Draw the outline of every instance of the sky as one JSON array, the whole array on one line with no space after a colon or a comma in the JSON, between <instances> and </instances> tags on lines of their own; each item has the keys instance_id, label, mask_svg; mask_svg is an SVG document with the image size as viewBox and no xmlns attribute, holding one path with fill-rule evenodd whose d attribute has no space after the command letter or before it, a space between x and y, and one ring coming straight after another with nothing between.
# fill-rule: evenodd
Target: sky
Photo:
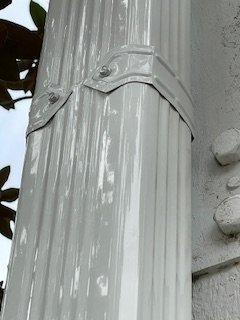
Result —
<instances>
[{"instance_id":1,"label":"sky","mask_svg":"<svg viewBox=\"0 0 240 320\"><path fill-rule=\"evenodd\" d=\"M1 146L0 153L0 169L8 165L11 165L11 173L8 182L5 184L3 189L10 187L19 187L21 182L21 177L25 151L25 134L28 121L28 114L31 101L30 99L28 100L24 100L16 104L16 109L8 111L0 107L0 142ZM22 25L32 30L36 29L29 12L29 4L30 0L13 0L11 5L0 11L0 19L10 20ZM12 242L0 234L0 281L5 281L7 273L7 268ZM49 0L34 0L46 9L47 9ZM15 98L23 95L23 92L11 92ZM15 209L18 206L16 202L8 205Z\"/></svg>"}]
</instances>

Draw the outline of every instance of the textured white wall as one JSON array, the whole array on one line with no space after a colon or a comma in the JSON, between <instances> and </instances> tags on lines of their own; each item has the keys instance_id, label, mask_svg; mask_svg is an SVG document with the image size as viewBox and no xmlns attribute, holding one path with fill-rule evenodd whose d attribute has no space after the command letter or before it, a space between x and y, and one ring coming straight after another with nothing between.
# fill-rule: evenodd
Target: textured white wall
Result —
<instances>
[{"instance_id":1,"label":"textured white wall","mask_svg":"<svg viewBox=\"0 0 240 320\"><path fill-rule=\"evenodd\" d=\"M196 281L194 285L193 296L193 320L239 320L240 318L240 266L237 265L218 272L209 276L204 276L200 278Z\"/></svg>"},{"instance_id":2,"label":"textured white wall","mask_svg":"<svg viewBox=\"0 0 240 320\"><path fill-rule=\"evenodd\" d=\"M211 145L216 136L226 129L234 127L240 128L240 19L239 0L192 0L192 91L196 107L197 129L197 135L193 145L193 271L204 272L204 268L213 267L217 264L226 263L232 259L237 260L240 255L239 238L229 238L221 233L213 220L213 214L222 200L231 195L240 193L240 189L228 190L226 184L229 178L240 175L240 163L223 167L216 162L211 152ZM239 266L233 264L227 269L203 276L194 281L193 290L193 320L221 320L240 319L240 271Z\"/></svg>"}]
</instances>

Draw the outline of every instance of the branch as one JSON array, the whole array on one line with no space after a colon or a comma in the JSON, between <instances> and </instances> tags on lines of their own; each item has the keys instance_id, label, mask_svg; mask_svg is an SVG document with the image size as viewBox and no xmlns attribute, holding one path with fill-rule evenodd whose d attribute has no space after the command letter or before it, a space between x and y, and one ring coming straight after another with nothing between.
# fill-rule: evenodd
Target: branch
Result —
<instances>
[{"instance_id":1,"label":"branch","mask_svg":"<svg viewBox=\"0 0 240 320\"><path fill-rule=\"evenodd\" d=\"M20 97L16 99L8 101L4 102L6 101L2 102L5 106L8 105L14 104L20 101L28 99L30 99L34 96L30 95L32 96L26 96Z\"/></svg>"}]
</instances>

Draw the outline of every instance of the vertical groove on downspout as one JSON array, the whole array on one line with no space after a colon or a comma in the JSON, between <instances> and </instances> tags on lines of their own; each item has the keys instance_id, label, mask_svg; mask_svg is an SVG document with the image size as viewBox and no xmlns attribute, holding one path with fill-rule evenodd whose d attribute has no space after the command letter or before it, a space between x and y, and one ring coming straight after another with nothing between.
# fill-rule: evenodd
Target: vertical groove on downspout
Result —
<instances>
[{"instance_id":1,"label":"vertical groove on downspout","mask_svg":"<svg viewBox=\"0 0 240 320\"><path fill-rule=\"evenodd\" d=\"M164 299L165 293L164 286L165 270L166 248L166 229L165 229L167 214L167 175L168 151L168 139L169 109L168 102L160 97L159 114L158 148L158 159L156 200L156 207L155 230L154 262L153 283L153 320L156 320L160 318L164 319Z\"/></svg>"},{"instance_id":2,"label":"vertical groove on downspout","mask_svg":"<svg viewBox=\"0 0 240 320\"><path fill-rule=\"evenodd\" d=\"M164 286L165 290L164 303L164 318L168 319L174 319L176 315L175 307L176 303L175 299L176 295L176 233L177 223L176 219L177 209L177 185L176 180L177 174L178 152L178 134L179 114L175 111L171 107L169 117L169 129L168 160L167 173L168 171L167 190L167 204L166 233L166 250L165 273L165 279Z\"/></svg>"},{"instance_id":3,"label":"vertical groove on downspout","mask_svg":"<svg viewBox=\"0 0 240 320\"><path fill-rule=\"evenodd\" d=\"M191 320L191 305L187 301L191 300L191 247L189 244L191 241L191 140L189 134L189 129L184 122L180 120L179 135L179 153L178 186L179 190L178 195L178 220L177 227L178 225L177 242L177 283L177 304L176 309L177 315L176 320Z\"/></svg>"}]
</instances>

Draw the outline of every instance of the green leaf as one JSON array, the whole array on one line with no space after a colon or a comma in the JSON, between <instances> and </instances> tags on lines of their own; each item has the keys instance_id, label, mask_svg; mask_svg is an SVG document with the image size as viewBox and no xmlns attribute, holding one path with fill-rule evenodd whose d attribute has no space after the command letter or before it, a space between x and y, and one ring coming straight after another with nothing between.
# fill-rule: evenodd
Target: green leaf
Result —
<instances>
[{"instance_id":1,"label":"green leaf","mask_svg":"<svg viewBox=\"0 0 240 320\"><path fill-rule=\"evenodd\" d=\"M21 59L23 60L19 60L17 61L18 67L20 72L27 70L31 68L34 62L34 60L30 59L32 60L27 60Z\"/></svg>"},{"instance_id":2,"label":"green leaf","mask_svg":"<svg viewBox=\"0 0 240 320\"><path fill-rule=\"evenodd\" d=\"M1 204L0 205L0 232L1 234L9 239L12 239L13 234L11 228L10 222L13 221L15 221L15 218L16 212L10 208L7 207Z\"/></svg>"},{"instance_id":3,"label":"green leaf","mask_svg":"<svg viewBox=\"0 0 240 320\"><path fill-rule=\"evenodd\" d=\"M12 209L0 203L0 233L6 237L10 239L12 239L13 234L12 232L10 223L15 221L16 214L15 210ZM0 194L0 201L10 201L8 202L15 201L18 197L19 189L13 188L9 188L9 189L2 191L1 189ZM10 174L10 166L8 166L0 170L0 190L2 187L8 179L8 178Z\"/></svg>"},{"instance_id":4,"label":"green leaf","mask_svg":"<svg viewBox=\"0 0 240 320\"><path fill-rule=\"evenodd\" d=\"M35 87L36 83L37 73L38 67L36 66L31 68L30 67L29 71L24 79L23 85L23 89L26 94L28 92L26 91L31 91L32 94L34 94Z\"/></svg>"},{"instance_id":5,"label":"green leaf","mask_svg":"<svg viewBox=\"0 0 240 320\"><path fill-rule=\"evenodd\" d=\"M14 103L14 102L11 96L7 90L8 89L0 84L0 106L7 110L13 109L15 108ZM0 176L0 181L1 181L1 177ZM0 183L0 188L1 186L1 182Z\"/></svg>"},{"instance_id":6,"label":"green leaf","mask_svg":"<svg viewBox=\"0 0 240 320\"><path fill-rule=\"evenodd\" d=\"M5 50L1 50L0 53L0 78L1 80L12 81L17 81L20 79L19 74L19 70L17 62L15 58L11 56L6 52L3 51Z\"/></svg>"},{"instance_id":7,"label":"green leaf","mask_svg":"<svg viewBox=\"0 0 240 320\"><path fill-rule=\"evenodd\" d=\"M13 234L10 226L10 220L4 219L0 219L0 232L1 234L9 239L12 239Z\"/></svg>"},{"instance_id":8,"label":"green leaf","mask_svg":"<svg viewBox=\"0 0 240 320\"><path fill-rule=\"evenodd\" d=\"M30 13L34 23L36 26L39 32L42 33L44 32L44 28L46 16L46 11L37 3L33 1L31 1L30 4Z\"/></svg>"},{"instance_id":9,"label":"green leaf","mask_svg":"<svg viewBox=\"0 0 240 320\"><path fill-rule=\"evenodd\" d=\"M23 90L23 83L21 82L25 81L21 79L17 81L5 81L0 79L0 86L4 87L6 89L19 90Z\"/></svg>"},{"instance_id":10,"label":"green leaf","mask_svg":"<svg viewBox=\"0 0 240 320\"><path fill-rule=\"evenodd\" d=\"M15 188L8 188L10 189L3 190L1 191L0 196L0 201L12 202L18 199L19 193L19 189Z\"/></svg>"},{"instance_id":11,"label":"green leaf","mask_svg":"<svg viewBox=\"0 0 240 320\"><path fill-rule=\"evenodd\" d=\"M0 79L0 106L2 103L2 106L6 107L10 104L8 103L6 106L6 101L10 101L12 100L14 102L8 92L7 89L18 90L23 90L26 92L25 93L30 90L33 95L35 89L38 66L37 64L35 67L31 67L28 72L24 79L21 79L17 81L5 81ZM2 95L1 92L1 87L2 89Z\"/></svg>"},{"instance_id":12,"label":"green leaf","mask_svg":"<svg viewBox=\"0 0 240 320\"><path fill-rule=\"evenodd\" d=\"M11 221L15 221L16 212L12 209L1 204L0 205L0 221L4 219L7 220Z\"/></svg>"},{"instance_id":13,"label":"green leaf","mask_svg":"<svg viewBox=\"0 0 240 320\"><path fill-rule=\"evenodd\" d=\"M1 189L8 179L10 174L10 166L7 166L3 168L0 171L0 189Z\"/></svg>"},{"instance_id":14,"label":"green leaf","mask_svg":"<svg viewBox=\"0 0 240 320\"><path fill-rule=\"evenodd\" d=\"M5 39L2 44L0 40L1 51L8 55L18 59L38 59L40 55L42 43L42 37L36 31L32 31L22 26L12 22L6 20L0 19L0 30L6 34Z\"/></svg>"},{"instance_id":15,"label":"green leaf","mask_svg":"<svg viewBox=\"0 0 240 320\"><path fill-rule=\"evenodd\" d=\"M3 9L12 3L12 0L0 0L0 10Z\"/></svg>"},{"instance_id":16,"label":"green leaf","mask_svg":"<svg viewBox=\"0 0 240 320\"><path fill-rule=\"evenodd\" d=\"M4 46L6 42L8 31L7 33L7 29L2 23L0 26L0 48L4 47Z\"/></svg>"}]
</instances>

